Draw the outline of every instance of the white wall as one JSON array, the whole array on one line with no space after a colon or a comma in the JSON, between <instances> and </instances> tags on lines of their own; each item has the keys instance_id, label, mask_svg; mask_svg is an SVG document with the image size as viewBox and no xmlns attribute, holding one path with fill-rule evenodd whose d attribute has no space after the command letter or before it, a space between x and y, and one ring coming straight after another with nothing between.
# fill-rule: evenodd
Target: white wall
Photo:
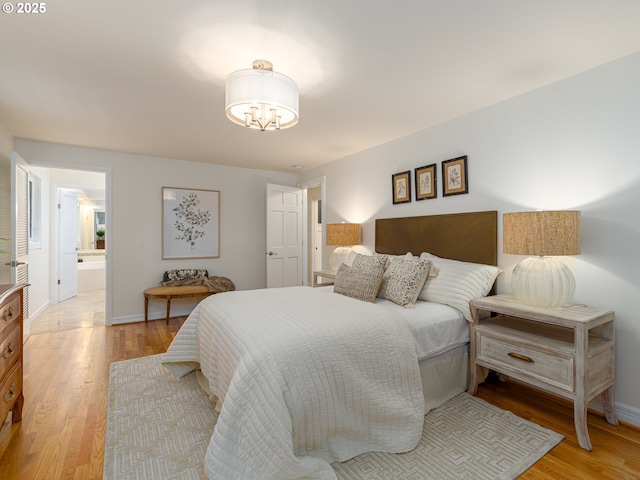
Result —
<instances>
[{"instance_id":1,"label":"white wall","mask_svg":"<svg viewBox=\"0 0 640 480\"><path fill-rule=\"evenodd\" d=\"M582 255L565 259L576 275L577 289L573 302L616 311L617 365L615 392L619 415L637 423L640 418L640 384L636 370L640 364L640 324L636 302L640 291L637 272L640 261L640 91L640 54L636 54L441 125L301 174L301 181L326 175L327 222L350 221L363 223L363 240L366 247L373 250L375 218L487 210L496 210L500 213L536 209L578 209L582 211ZM438 163L438 198L407 204L391 205L391 174L431 164ZM468 154L469 194L442 198L441 161ZM498 263L506 271L498 280L498 292L509 292L510 271L523 257L499 253ZM502 227L500 215L499 238Z\"/></svg>"},{"instance_id":2,"label":"white wall","mask_svg":"<svg viewBox=\"0 0 640 480\"><path fill-rule=\"evenodd\" d=\"M14 148L27 161L41 166L76 167L84 169L105 168L112 187L108 250L111 260L112 315L114 324L143 319L143 290L159 283L165 270L176 268L202 267L208 269L210 274L229 277L239 289L265 288L265 245L266 183L296 185L296 176L292 174L214 165L68 146L50 143L16 139ZM219 190L221 195L220 258L162 260L162 186L200 189ZM150 318L164 317L164 302L152 302L150 306ZM193 305L176 302L171 312L177 314L189 311Z\"/></svg>"}]
</instances>

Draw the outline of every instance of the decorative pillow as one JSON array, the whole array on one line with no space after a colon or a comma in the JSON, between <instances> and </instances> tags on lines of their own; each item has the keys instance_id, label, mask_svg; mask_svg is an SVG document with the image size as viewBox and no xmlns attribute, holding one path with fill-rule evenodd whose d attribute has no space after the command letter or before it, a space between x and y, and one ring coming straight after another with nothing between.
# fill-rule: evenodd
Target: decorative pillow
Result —
<instances>
[{"instance_id":1,"label":"decorative pillow","mask_svg":"<svg viewBox=\"0 0 640 480\"><path fill-rule=\"evenodd\" d=\"M406 254L402 255L387 255L387 261L385 267L386 268L388 268L393 260L398 259L414 260L417 261L421 259L417 256L413 256L411 252L407 252Z\"/></svg>"},{"instance_id":2,"label":"decorative pillow","mask_svg":"<svg viewBox=\"0 0 640 480\"><path fill-rule=\"evenodd\" d=\"M342 263L336 273L334 284L334 292L360 300L368 302L373 302L377 296L381 285L384 272L384 269L380 267L370 269L350 267Z\"/></svg>"},{"instance_id":3,"label":"decorative pillow","mask_svg":"<svg viewBox=\"0 0 640 480\"><path fill-rule=\"evenodd\" d=\"M388 259L385 268L388 268L391 262L395 259L401 259L417 261L421 260L423 257L415 256L410 252L405 253L407 254L394 256L395 255L388 255ZM437 270L436 265L432 264L429 270L428 275L429 277L433 277L437 275ZM434 256L436 258L440 258L435 256Z\"/></svg>"},{"instance_id":4,"label":"decorative pillow","mask_svg":"<svg viewBox=\"0 0 640 480\"><path fill-rule=\"evenodd\" d=\"M384 270L387 260L387 255L378 255L380 254L369 255L357 254L352 264L353 268L368 269L372 269L383 268Z\"/></svg>"},{"instance_id":5,"label":"decorative pillow","mask_svg":"<svg viewBox=\"0 0 640 480\"><path fill-rule=\"evenodd\" d=\"M419 299L448 305L459 310L468 321L472 321L469 303L472 299L484 297L489 293L498 275L502 273L502 269L496 266L465 262L441 258L428 253L423 253L420 258L430 260L437 267L437 276L428 278L418 296Z\"/></svg>"},{"instance_id":6,"label":"decorative pillow","mask_svg":"<svg viewBox=\"0 0 640 480\"><path fill-rule=\"evenodd\" d=\"M426 259L416 261L408 259L396 258L391 263L384 274L382 285L378 296L398 304L406 308L413 308L420 292L424 284L431 266L431 261Z\"/></svg>"},{"instance_id":7,"label":"decorative pillow","mask_svg":"<svg viewBox=\"0 0 640 480\"><path fill-rule=\"evenodd\" d=\"M188 279L193 278L208 277L208 271L205 269L178 269L172 270L165 271L163 278L163 282Z\"/></svg>"}]
</instances>

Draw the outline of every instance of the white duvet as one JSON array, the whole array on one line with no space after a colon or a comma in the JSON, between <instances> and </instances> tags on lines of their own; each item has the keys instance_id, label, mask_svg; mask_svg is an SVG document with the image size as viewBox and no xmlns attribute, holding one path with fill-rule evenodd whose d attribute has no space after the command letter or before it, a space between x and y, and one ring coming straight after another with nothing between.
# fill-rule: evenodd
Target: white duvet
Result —
<instances>
[{"instance_id":1,"label":"white duvet","mask_svg":"<svg viewBox=\"0 0 640 480\"><path fill-rule=\"evenodd\" d=\"M320 289L293 287L289 288L230 292L211 296L200 303L179 331L164 358L164 365L179 376L199 367L208 380L211 391L223 405L205 457L205 470L210 479L336 479L330 463L348 459L366 451L401 452L412 450L420 439L423 424L424 401L413 336L405 320L388 309Z\"/></svg>"}]
</instances>

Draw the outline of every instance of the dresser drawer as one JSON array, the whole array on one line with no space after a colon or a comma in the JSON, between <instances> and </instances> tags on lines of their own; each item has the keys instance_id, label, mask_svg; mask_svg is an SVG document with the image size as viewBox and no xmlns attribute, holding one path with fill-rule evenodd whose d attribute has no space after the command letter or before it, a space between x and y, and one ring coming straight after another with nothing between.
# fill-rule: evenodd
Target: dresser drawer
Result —
<instances>
[{"instance_id":1,"label":"dresser drawer","mask_svg":"<svg viewBox=\"0 0 640 480\"><path fill-rule=\"evenodd\" d=\"M1 422L5 421L9 413L12 409L18 397L22 391L22 366L21 362L14 365L4 380L0 384L0 416Z\"/></svg>"},{"instance_id":2,"label":"dresser drawer","mask_svg":"<svg viewBox=\"0 0 640 480\"><path fill-rule=\"evenodd\" d=\"M19 323L15 323L10 331L9 331L7 336L3 337L0 341L0 379L7 370L8 370L11 364L18 358L21 352L22 343L21 340L20 327Z\"/></svg>"},{"instance_id":3,"label":"dresser drawer","mask_svg":"<svg viewBox=\"0 0 640 480\"><path fill-rule=\"evenodd\" d=\"M504 339L499 336L481 332L477 332L477 361L486 364L489 368L493 367L506 374L523 380L534 379L570 392L574 392L574 356L566 355L561 352L552 352L521 344L512 338Z\"/></svg>"},{"instance_id":4,"label":"dresser drawer","mask_svg":"<svg viewBox=\"0 0 640 480\"><path fill-rule=\"evenodd\" d=\"M13 294L0 308L0 338L6 330L12 326L20 315L20 296L17 294Z\"/></svg>"}]
</instances>

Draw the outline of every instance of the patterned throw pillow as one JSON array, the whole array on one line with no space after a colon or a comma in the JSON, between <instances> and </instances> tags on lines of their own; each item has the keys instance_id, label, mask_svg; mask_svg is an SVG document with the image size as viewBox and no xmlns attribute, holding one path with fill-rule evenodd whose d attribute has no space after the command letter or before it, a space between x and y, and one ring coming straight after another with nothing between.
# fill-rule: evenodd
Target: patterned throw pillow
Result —
<instances>
[{"instance_id":1,"label":"patterned throw pillow","mask_svg":"<svg viewBox=\"0 0 640 480\"><path fill-rule=\"evenodd\" d=\"M413 308L431 267L431 261L426 259L418 261L398 258L393 260L384 274L382 285L378 296L398 304L406 308Z\"/></svg>"},{"instance_id":2,"label":"patterned throw pillow","mask_svg":"<svg viewBox=\"0 0 640 480\"><path fill-rule=\"evenodd\" d=\"M334 282L334 292L360 300L368 302L373 302L376 298L381 285L384 272L383 268L375 268L367 269L350 267L342 263L336 274Z\"/></svg>"},{"instance_id":3,"label":"patterned throw pillow","mask_svg":"<svg viewBox=\"0 0 640 480\"><path fill-rule=\"evenodd\" d=\"M379 254L369 255L357 254L352 264L352 268L369 269L385 268L387 260L387 255L377 255Z\"/></svg>"},{"instance_id":4,"label":"patterned throw pillow","mask_svg":"<svg viewBox=\"0 0 640 480\"><path fill-rule=\"evenodd\" d=\"M208 277L208 271L205 269L177 269L173 270L169 270L164 273L163 282L171 281L188 279L193 278Z\"/></svg>"}]
</instances>

